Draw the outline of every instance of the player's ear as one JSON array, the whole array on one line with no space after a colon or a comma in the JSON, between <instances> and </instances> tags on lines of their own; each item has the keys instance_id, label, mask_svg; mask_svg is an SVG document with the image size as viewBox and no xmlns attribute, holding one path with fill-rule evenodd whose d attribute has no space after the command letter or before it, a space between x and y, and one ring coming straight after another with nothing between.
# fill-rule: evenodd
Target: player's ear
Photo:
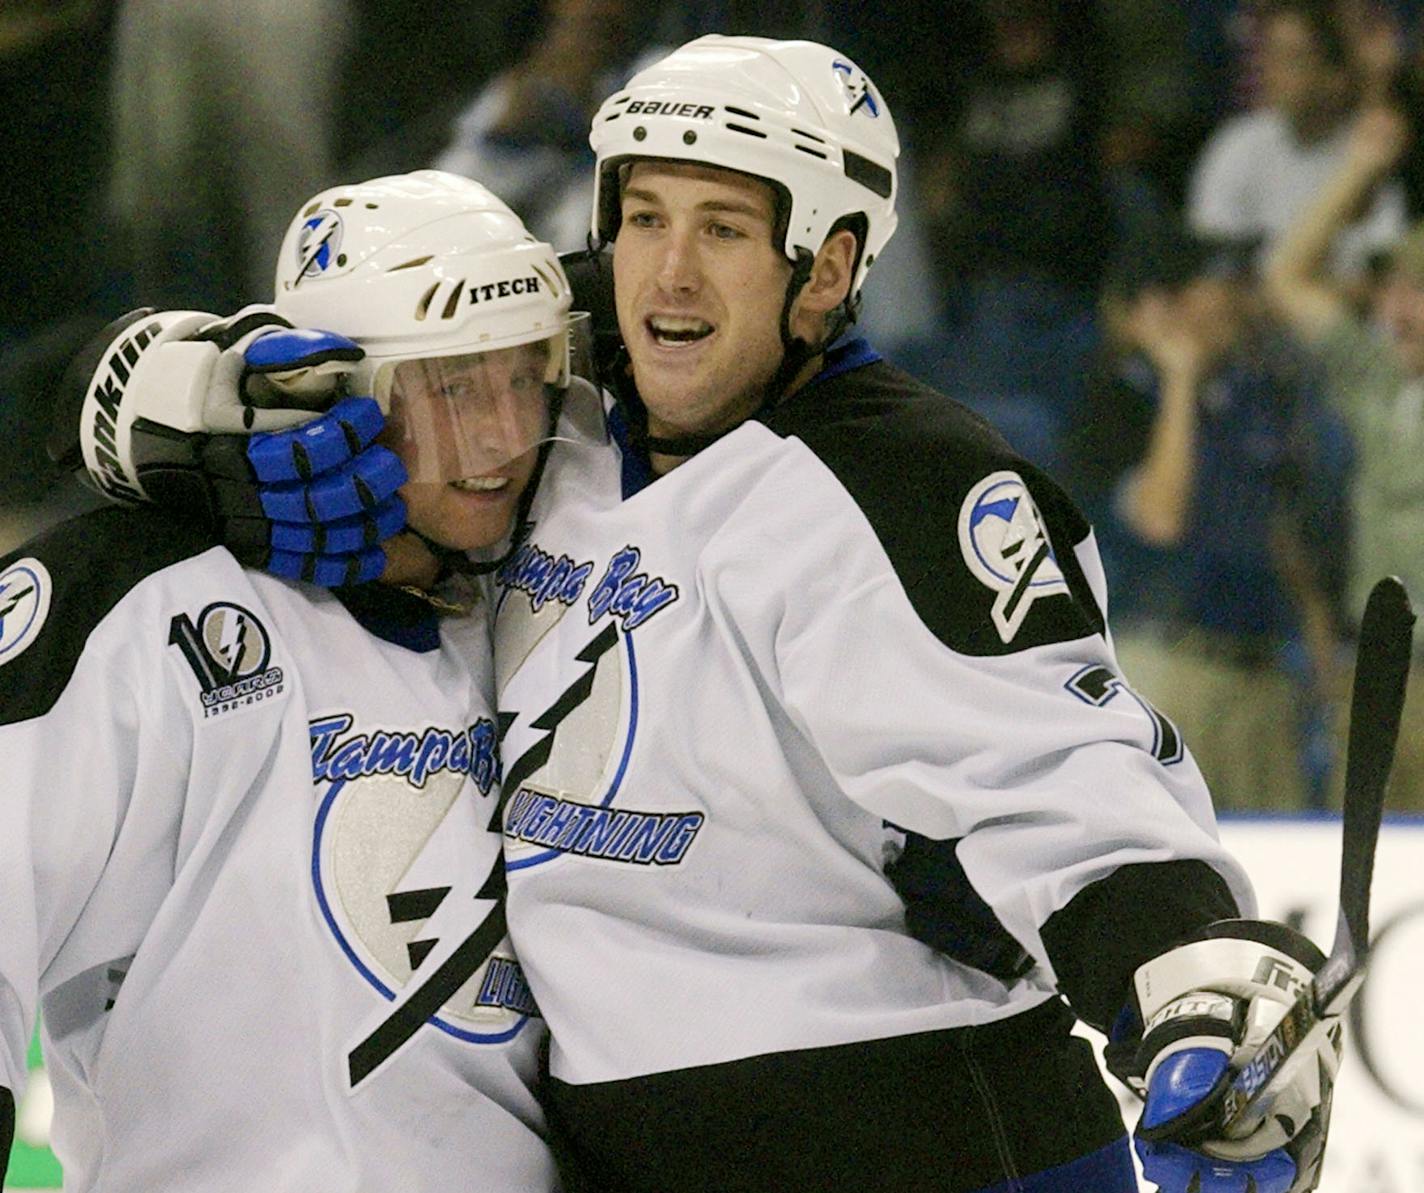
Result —
<instances>
[{"instance_id":1,"label":"player's ear","mask_svg":"<svg viewBox=\"0 0 1424 1193\"><path fill-rule=\"evenodd\" d=\"M792 334L810 343L818 343L823 335L826 316L845 301L849 293L857 249L856 237L850 230L841 229L827 238L814 258L810 275L797 298L790 321Z\"/></svg>"}]
</instances>

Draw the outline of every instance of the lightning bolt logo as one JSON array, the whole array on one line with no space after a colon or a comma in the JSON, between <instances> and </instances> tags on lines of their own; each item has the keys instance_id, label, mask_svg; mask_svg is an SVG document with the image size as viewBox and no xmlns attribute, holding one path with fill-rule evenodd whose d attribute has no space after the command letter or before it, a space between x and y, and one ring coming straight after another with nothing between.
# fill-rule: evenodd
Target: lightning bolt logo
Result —
<instances>
[{"instance_id":1,"label":"lightning bolt logo","mask_svg":"<svg viewBox=\"0 0 1424 1193\"><path fill-rule=\"evenodd\" d=\"M385 900L393 924L423 920L420 935L405 945L413 976L404 998L352 1048L347 1057L348 1080L353 1091L397 1053L435 1016L486 963L508 933L504 899L506 888L502 853L496 844L490 869L476 891L463 881L458 887L419 885L390 892ZM416 979L423 963L438 950L442 940L457 939L462 932L465 937L429 972ZM493 904L472 930L468 929L471 902ZM407 876L415 878L419 870Z\"/></svg>"},{"instance_id":2,"label":"lightning bolt logo","mask_svg":"<svg viewBox=\"0 0 1424 1193\"><path fill-rule=\"evenodd\" d=\"M851 105L848 110L848 115L853 115L863 107L871 118L878 118L880 114L880 106L873 93L868 78L850 63L839 59L833 62L832 66Z\"/></svg>"},{"instance_id":3,"label":"lightning bolt logo","mask_svg":"<svg viewBox=\"0 0 1424 1193\"><path fill-rule=\"evenodd\" d=\"M498 831L505 805L524 780L544 766L550 758L559 727L571 713L587 700L592 690L599 660L617 644L618 636L615 625L609 621L596 637L575 655L575 661L587 664L586 668L549 707L530 723L530 728L540 732L541 736L516 759L504 776L501 796L490 822L491 831ZM500 711L500 734L502 741L520 714Z\"/></svg>"},{"instance_id":4,"label":"lightning bolt logo","mask_svg":"<svg viewBox=\"0 0 1424 1193\"><path fill-rule=\"evenodd\" d=\"M24 557L0 573L0 666L20 656L37 638L47 619L51 599L52 585L48 571L37 559Z\"/></svg>"},{"instance_id":5,"label":"lightning bolt logo","mask_svg":"<svg viewBox=\"0 0 1424 1193\"><path fill-rule=\"evenodd\" d=\"M178 647L197 679L205 700L219 689L267 672L271 651L271 642L263 625L249 610L229 602L214 602L203 609L195 621L184 613L171 619L168 644ZM269 674L273 680L280 679L280 668L273 668Z\"/></svg>"},{"instance_id":6,"label":"lightning bolt logo","mask_svg":"<svg viewBox=\"0 0 1424 1193\"><path fill-rule=\"evenodd\" d=\"M336 212L324 211L306 221L298 241L298 275L294 286L306 277L318 275L330 267L336 256L339 246L342 223Z\"/></svg>"},{"instance_id":7,"label":"lightning bolt logo","mask_svg":"<svg viewBox=\"0 0 1424 1193\"><path fill-rule=\"evenodd\" d=\"M392 892L387 897L387 906L392 924L399 924L422 921L429 935L409 942L407 952L412 971L416 971L438 942L439 936L429 923L451 890L448 885L414 890Z\"/></svg>"},{"instance_id":8,"label":"lightning bolt logo","mask_svg":"<svg viewBox=\"0 0 1424 1193\"><path fill-rule=\"evenodd\" d=\"M246 617L239 613L234 616L226 617L222 620L218 645L216 653L218 658L225 666L230 676L236 676L242 664L248 638L249 623Z\"/></svg>"},{"instance_id":9,"label":"lightning bolt logo","mask_svg":"<svg viewBox=\"0 0 1424 1193\"><path fill-rule=\"evenodd\" d=\"M1043 523L1021 477L1007 470L990 474L971 489L961 505L958 528L961 550L971 574L996 593L990 614L1001 639L1006 644L1014 639L1033 605L1040 599L1068 593L1068 585L1057 563Z\"/></svg>"},{"instance_id":10,"label":"lightning bolt logo","mask_svg":"<svg viewBox=\"0 0 1424 1193\"><path fill-rule=\"evenodd\" d=\"M17 608L20 602L34 591L33 584L15 593L7 598L5 594L8 588L0 585L0 632L3 632L4 619Z\"/></svg>"}]
</instances>

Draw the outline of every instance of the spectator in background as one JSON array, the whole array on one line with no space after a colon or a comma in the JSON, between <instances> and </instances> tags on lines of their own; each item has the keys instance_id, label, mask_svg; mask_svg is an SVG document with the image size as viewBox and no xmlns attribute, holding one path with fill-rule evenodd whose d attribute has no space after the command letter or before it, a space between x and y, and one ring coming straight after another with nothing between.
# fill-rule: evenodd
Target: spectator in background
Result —
<instances>
[{"instance_id":1,"label":"spectator in background","mask_svg":"<svg viewBox=\"0 0 1424 1193\"><path fill-rule=\"evenodd\" d=\"M1095 15L1048 0L980 0L966 15L960 43L959 86L944 134L925 154L921 171L924 199L930 206L937 259L952 276L972 279L1025 273L1079 293L1093 294L1111 247L1110 206L1100 152L1106 126L1107 62Z\"/></svg>"},{"instance_id":2,"label":"spectator in background","mask_svg":"<svg viewBox=\"0 0 1424 1193\"><path fill-rule=\"evenodd\" d=\"M1409 128L1397 110L1379 106L1361 114L1345 144L1345 152L1318 197L1300 213L1281 242L1266 276L1267 294L1277 312L1321 356L1329 398L1348 423L1355 440L1358 465L1353 492L1354 558L1347 609L1357 624L1370 585L1382 575L1399 574L1418 603L1424 592L1424 359L1424 223L1417 223L1391 253L1368 315L1360 315L1328 278L1325 259L1336 236L1396 165L1409 140ZM1391 806L1424 809L1424 668L1415 664L1394 769Z\"/></svg>"},{"instance_id":3,"label":"spectator in background","mask_svg":"<svg viewBox=\"0 0 1424 1193\"><path fill-rule=\"evenodd\" d=\"M454 139L435 161L436 168L479 180L501 195L522 217L533 234L564 250L580 247L588 235L587 176L593 165L587 130L597 106L631 71L630 38L641 24L627 0L551 0L543 25L520 59L490 82L459 117Z\"/></svg>"},{"instance_id":4,"label":"spectator in background","mask_svg":"<svg viewBox=\"0 0 1424 1193\"><path fill-rule=\"evenodd\" d=\"M1081 373L1094 345L1096 288L1113 241L1113 208L1103 165L1108 59L1092 10L1051 0L977 0L956 10L958 22L950 31L948 69L936 72L938 117L905 134L917 142L914 164L902 182L902 239L878 265L867 295L867 330L878 347L896 354L917 377L932 377L953 396L985 416L1026 456L1049 470L1057 466L1061 432L1081 399ZM916 310L932 311L915 328Z\"/></svg>"},{"instance_id":5,"label":"spectator in background","mask_svg":"<svg viewBox=\"0 0 1424 1193\"><path fill-rule=\"evenodd\" d=\"M916 67L905 137L911 163L902 173L901 226L867 286L866 329L873 342L989 419L1021 452L1049 470L1062 466L1061 443L1083 400L1083 377L1097 341L1097 295L1105 264L1124 230L1156 215L1163 204L1153 184L1167 176L1190 112L1185 23L1175 5L1157 0L1096 0L1091 5L1054 0L962 0L945 14L911 4L924 22L949 68L930 74Z\"/></svg>"},{"instance_id":6,"label":"spectator in background","mask_svg":"<svg viewBox=\"0 0 1424 1193\"><path fill-rule=\"evenodd\" d=\"M1263 108L1230 119L1220 126L1204 147L1189 188L1188 215L1193 227L1205 235L1262 239L1266 251L1336 168L1343 157L1359 90L1352 46L1330 0L1263 0L1260 7L1259 46ZM1361 278L1371 252L1399 237L1405 222L1403 195L1398 185L1380 189L1360 222L1342 226L1330 268L1344 278Z\"/></svg>"},{"instance_id":7,"label":"spectator in background","mask_svg":"<svg viewBox=\"0 0 1424 1193\"><path fill-rule=\"evenodd\" d=\"M0 224L0 257L5 271L0 316L0 554L31 534L46 522L74 512L93 500L69 477L58 480L43 453L49 386L85 339L104 323L89 314L118 304L100 198L107 166L108 124L104 90L93 83L108 70L111 6L98 0L11 0L0 4L0 111L4 112L7 168L3 173L4 208L9 217Z\"/></svg>"},{"instance_id":8,"label":"spectator in background","mask_svg":"<svg viewBox=\"0 0 1424 1193\"><path fill-rule=\"evenodd\" d=\"M1076 436L1076 473L1083 498L1099 529L1117 622L1117 648L1129 681L1177 724L1222 808L1301 809L1311 786L1323 793L1325 775L1302 768L1300 710L1320 707L1320 683L1302 685L1283 668L1285 645L1303 637L1319 682L1329 673L1335 639L1328 595L1309 565L1306 524L1319 521L1307 481L1319 473L1316 396L1303 357L1258 319L1244 266L1249 247L1205 244L1174 230L1150 244L1131 246L1109 282L1105 307L1112 348L1090 391L1090 409Z\"/></svg>"},{"instance_id":9,"label":"spectator in background","mask_svg":"<svg viewBox=\"0 0 1424 1193\"><path fill-rule=\"evenodd\" d=\"M816 37L819 33L818 5L797 0L725 0L683 8L655 6L652 12L623 0L546 0L516 61L468 101L456 121L453 137L433 161L436 168L477 179L502 196L536 235L563 251L581 248L588 240L590 177L594 159L588 143L588 129L598 105L638 69L677 44L705 32L781 37Z\"/></svg>"},{"instance_id":10,"label":"spectator in background","mask_svg":"<svg viewBox=\"0 0 1424 1193\"><path fill-rule=\"evenodd\" d=\"M1 185L7 217L0 226L0 257L6 270L0 308L0 353L80 309L112 304L113 298L101 292L108 278L96 199L106 169L107 125L104 95L92 83L107 70L109 11L101 0L12 0L0 4L0 111L4 111L5 168ZM0 393L0 420L6 397Z\"/></svg>"},{"instance_id":11,"label":"spectator in background","mask_svg":"<svg viewBox=\"0 0 1424 1193\"><path fill-rule=\"evenodd\" d=\"M1360 30L1353 36L1356 43L1366 48L1364 56L1370 72L1369 99L1400 108L1414 127L1424 126L1424 4L1417 0L1397 0L1386 9L1379 0L1355 0L1349 7L1365 10L1352 13L1352 23ZM1409 222L1424 216L1424 143L1413 138L1392 170L1402 185Z\"/></svg>"},{"instance_id":12,"label":"spectator in background","mask_svg":"<svg viewBox=\"0 0 1424 1193\"><path fill-rule=\"evenodd\" d=\"M1193 0L1181 6L1188 24L1188 43L1195 62L1195 81L1207 97L1213 125L1229 116L1256 106L1259 94L1259 81L1253 49L1256 33L1253 11L1257 0Z\"/></svg>"},{"instance_id":13,"label":"spectator in background","mask_svg":"<svg viewBox=\"0 0 1424 1193\"><path fill-rule=\"evenodd\" d=\"M1398 4L1385 0L1334 0L1334 11L1347 42L1350 65L1357 83L1357 99L1362 104L1379 103L1388 99L1403 66L1409 21L1403 9L1417 7L1419 0L1405 0Z\"/></svg>"},{"instance_id":14,"label":"spectator in background","mask_svg":"<svg viewBox=\"0 0 1424 1193\"><path fill-rule=\"evenodd\" d=\"M1175 0L1098 0L1099 25L1112 57L1112 73L1106 99L1103 160L1115 178L1125 173L1150 185L1158 196L1175 210L1184 201L1186 181L1200 145L1212 123L1215 96L1192 41L1194 7Z\"/></svg>"},{"instance_id":15,"label":"spectator in background","mask_svg":"<svg viewBox=\"0 0 1424 1193\"><path fill-rule=\"evenodd\" d=\"M348 0L184 0L123 0L118 9L112 88L114 135L111 202L138 293L159 307L234 310L248 295L271 292L271 270L285 227L275 214L289 211L333 180L336 101L351 49L352 14Z\"/></svg>"}]
</instances>

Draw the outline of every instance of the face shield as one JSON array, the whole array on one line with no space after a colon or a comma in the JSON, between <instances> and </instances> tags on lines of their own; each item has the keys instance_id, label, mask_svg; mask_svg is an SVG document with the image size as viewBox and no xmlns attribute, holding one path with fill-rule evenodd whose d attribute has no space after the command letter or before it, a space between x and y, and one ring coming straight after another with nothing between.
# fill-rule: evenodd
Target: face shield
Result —
<instances>
[{"instance_id":1,"label":"face shield","mask_svg":"<svg viewBox=\"0 0 1424 1193\"><path fill-rule=\"evenodd\" d=\"M373 385L377 399L388 412L383 442L400 456L413 483L443 483L493 475L535 450L552 435L555 399L567 387L569 372L568 332L562 330L545 339L472 353L384 362L377 369Z\"/></svg>"}]
</instances>

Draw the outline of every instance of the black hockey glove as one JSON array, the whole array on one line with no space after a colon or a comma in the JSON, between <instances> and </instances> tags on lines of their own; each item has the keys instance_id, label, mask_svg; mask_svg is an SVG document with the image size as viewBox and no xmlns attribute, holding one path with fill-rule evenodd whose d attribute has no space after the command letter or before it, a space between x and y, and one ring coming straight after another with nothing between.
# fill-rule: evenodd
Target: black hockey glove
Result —
<instances>
[{"instance_id":1,"label":"black hockey glove","mask_svg":"<svg viewBox=\"0 0 1424 1193\"><path fill-rule=\"evenodd\" d=\"M333 333L293 329L285 319L263 308L248 308L227 320L199 312L137 310L105 328L72 363L61 389L48 451L63 468L83 469L94 486L117 503L150 501L202 522L244 563L283 576L333 586L377 579L386 563L380 544L404 528L406 508L396 492L407 476L395 453L373 443L385 421L373 398L345 396L346 378L364 353L354 342Z\"/></svg>"},{"instance_id":2,"label":"black hockey glove","mask_svg":"<svg viewBox=\"0 0 1424 1193\"><path fill-rule=\"evenodd\" d=\"M1275 1098L1267 1118L1242 1138L1227 1138L1222 1130L1223 1102L1232 1077L1250 1060L1325 959L1307 938L1280 924L1233 919L1212 925L1198 937L1147 962L1136 971L1134 1000L1114 1031L1107 1058L1109 1069L1146 1100L1134 1136L1146 1177L1164 1193L1304 1193L1317 1187L1329 1121L1333 1084L1340 1060L1341 1034L1338 1023L1317 1047L1296 1055L1272 1080Z\"/></svg>"}]
</instances>

